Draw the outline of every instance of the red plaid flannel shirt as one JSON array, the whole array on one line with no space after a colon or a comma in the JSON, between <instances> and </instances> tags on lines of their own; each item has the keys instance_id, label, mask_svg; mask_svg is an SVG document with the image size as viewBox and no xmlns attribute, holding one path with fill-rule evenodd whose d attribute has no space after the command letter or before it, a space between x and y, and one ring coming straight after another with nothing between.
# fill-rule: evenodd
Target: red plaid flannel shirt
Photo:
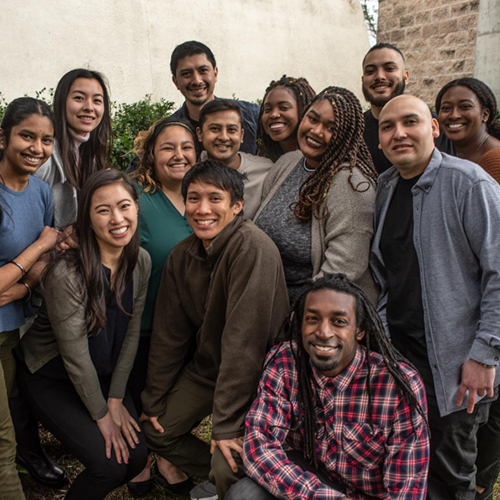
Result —
<instances>
[{"instance_id":1,"label":"red plaid flannel shirt","mask_svg":"<svg viewBox=\"0 0 500 500\"><path fill-rule=\"evenodd\" d=\"M316 392L316 453L319 465L335 482L344 484L347 490L346 497L352 499L425 500L429 455L429 441L427 425L421 415L410 411L409 405L401 399L393 379L377 353L370 352L372 407L374 431L370 426L366 385L367 371L365 347L358 346L355 358L345 371L333 378L326 377L313 367L313 374ZM279 499L333 500L342 498L342 494L321 482L314 474L304 471L288 459L284 450L302 450L304 429L299 414L297 398L297 378L296 365L289 343L284 343L269 352L265 370L260 381L258 395L247 416L244 450L244 462L246 474ZM406 364L400 364L422 408L427 411L424 386L417 373Z\"/></svg>"}]
</instances>

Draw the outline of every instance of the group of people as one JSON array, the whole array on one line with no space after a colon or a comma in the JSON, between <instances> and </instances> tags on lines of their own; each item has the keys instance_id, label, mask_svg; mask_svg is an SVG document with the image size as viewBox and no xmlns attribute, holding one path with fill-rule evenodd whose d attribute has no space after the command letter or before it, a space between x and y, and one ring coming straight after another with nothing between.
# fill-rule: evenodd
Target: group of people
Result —
<instances>
[{"instance_id":1,"label":"group of people","mask_svg":"<svg viewBox=\"0 0 500 500\"><path fill-rule=\"evenodd\" d=\"M364 113L358 99L347 89L331 86L316 94L305 78L282 77L268 86L260 105L213 96L219 70L211 49L194 40L175 47L170 62L173 81L186 100L178 111L137 134L135 156L125 175L107 163L112 146L109 90L101 73L80 69L70 71L57 83L52 110L42 101L25 97L8 104L0 128L0 499L25 499L15 464L21 465L40 483L57 489L67 482L65 474L45 453L38 438L39 421L86 467L67 489L66 499L101 499L124 483L135 497L148 494L154 477L171 493L198 499L369 499L492 500L494 484L500 470L500 369L500 252L500 134L495 97L485 83L469 77L450 82L437 94L435 116L421 99L403 93L409 76L401 50L385 42L372 47L363 59L362 91L371 108ZM191 432L207 415L213 415L210 445Z\"/></svg>"}]
</instances>

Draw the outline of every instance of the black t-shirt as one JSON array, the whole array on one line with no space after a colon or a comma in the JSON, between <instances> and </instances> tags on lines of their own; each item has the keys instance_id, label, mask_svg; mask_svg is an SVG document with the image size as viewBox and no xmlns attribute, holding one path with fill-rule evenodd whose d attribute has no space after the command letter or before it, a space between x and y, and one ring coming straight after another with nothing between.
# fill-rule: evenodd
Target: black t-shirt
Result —
<instances>
[{"instance_id":1,"label":"black t-shirt","mask_svg":"<svg viewBox=\"0 0 500 500\"><path fill-rule=\"evenodd\" d=\"M382 233L380 246L387 274L389 293L387 303L387 320L393 344L404 356L414 363L424 379L432 381L432 376L429 363L426 343L419 264L413 241L413 197L410 189L419 181L420 175L409 179L404 179L400 177L393 196L386 216Z\"/></svg>"},{"instance_id":2,"label":"black t-shirt","mask_svg":"<svg viewBox=\"0 0 500 500\"><path fill-rule=\"evenodd\" d=\"M365 122L364 138L370 152L375 167L379 175L392 166L392 163L387 159L382 150L378 148L379 142L379 137L378 120L373 115L371 110L364 112ZM435 141L436 146L440 151L456 157L456 152L452 143L442 131L439 136ZM433 112L433 117L437 119L437 117Z\"/></svg>"}]
</instances>

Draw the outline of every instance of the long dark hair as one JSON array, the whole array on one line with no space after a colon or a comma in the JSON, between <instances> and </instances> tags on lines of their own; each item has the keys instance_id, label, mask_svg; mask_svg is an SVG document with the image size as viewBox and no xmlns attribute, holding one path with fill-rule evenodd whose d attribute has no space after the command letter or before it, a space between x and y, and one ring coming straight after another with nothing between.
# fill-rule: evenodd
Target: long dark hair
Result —
<instances>
[{"instance_id":1,"label":"long dark hair","mask_svg":"<svg viewBox=\"0 0 500 500\"><path fill-rule=\"evenodd\" d=\"M50 108L44 101L29 97L22 97L13 100L6 108L0 124L2 132L0 139L0 143L4 144L0 150L0 162L4 154L3 150L8 147L12 130L12 128L18 125L23 121L33 115L45 116L49 119L54 127L54 118ZM0 192L0 222L4 213L11 217L9 210L5 201L2 200L1 191Z\"/></svg>"},{"instance_id":2,"label":"long dark hair","mask_svg":"<svg viewBox=\"0 0 500 500\"><path fill-rule=\"evenodd\" d=\"M43 286L50 291L52 275L59 272L57 264L64 259L82 279L85 308L85 317L88 334L93 336L106 327L106 309L104 287L106 276L102 266L99 246L94 233L91 227L90 212L92 197L95 191L99 188L115 184L120 184L126 189L136 204L138 200L137 193L129 178L123 173L116 170L102 170L93 173L86 181L79 198L78 215L75 229L79 242L79 248L58 255L50 262L43 280ZM119 266L114 278L114 291L118 305L122 311L127 314L122 305L121 298L128 282L131 278L138 259L140 239L137 229L130 242L124 249Z\"/></svg>"},{"instance_id":3,"label":"long dark hair","mask_svg":"<svg viewBox=\"0 0 500 500\"><path fill-rule=\"evenodd\" d=\"M360 102L352 92L344 88L336 87L328 87L315 97L305 113L316 103L322 100L327 100L333 106L335 130L319 164L302 185L299 192L299 200L291 206L296 218L303 221L309 221L313 216L320 218L319 209L328 192L334 176L342 169L349 169L352 175L354 167L358 168L367 179L377 182L377 174L371 156L364 140L364 117ZM353 190L363 192L370 188L369 181L354 186L349 175L349 182Z\"/></svg>"},{"instance_id":4,"label":"long dark hair","mask_svg":"<svg viewBox=\"0 0 500 500\"><path fill-rule=\"evenodd\" d=\"M314 98L316 94L314 90L305 78L295 78L284 75L277 81L272 81L266 89L259 114L258 129L257 133L258 155L266 157L275 162L285 153L279 143L279 142L272 140L270 136L266 133L262 124L262 118L264 111L265 102L267 97L271 91L278 87L283 87L291 91L294 96L297 103L298 113L298 123L299 125L305 111ZM298 124L293 134L297 134Z\"/></svg>"},{"instance_id":5,"label":"long dark hair","mask_svg":"<svg viewBox=\"0 0 500 500\"><path fill-rule=\"evenodd\" d=\"M392 345L386 337L382 323L374 307L362 289L353 283L344 274L336 274L323 277L306 285L301 294L294 304L287 321L285 337L290 344L297 368L298 392L298 401L304 420L304 445L303 450L304 458L318 465L315 453L316 420L315 407L315 396L312 383L313 378L310 359L303 345L302 338L302 324L306 299L309 293L321 290L332 290L353 296L356 301L356 324L364 333L364 337L359 343L367 348L366 359L368 374L366 380L366 389L368 396L368 404L370 423L373 429L373 412L370 382L371 366L369 351L377 352L382 356L383 362L393 379L401 398L409 405L412 414L417 413L427 422L425 413L414 393L406 375L401 368L400 363L404 362L412 366Z\"/></svg>"},{"instance_id":6,"label":"long dark hair","mask_svg":"<svg viewBox=\"0 0 500 500\"><path fill-rule=\"evenodd\" d=\"M186 119L171 117L161 119L156 122L146 131L140 132L134 141L134 146L133 150L140 160L136 170L130 175L137 180L138 184L143 188L143 192L149 192L153 193L159 188L161 188L161 184L155 173L154 166L154 147L159 136L165 128L172 126L179 126L185 128L191 135L194 143L196 159L198 159L199 153L199 147L194 128Z\"/></svg>"},{"instance_id":7,"label":"long dark hair","mask_svg":"<svg viewBox=\"0 0 500 500\"><path fill-rule=\"evenodd\" d=\"M110 156L112 148L112 135L109 92L104 76L98 72L85 69L75 69L65 74L58 83L54 96L53 104L55 120L56 135L60 151L63 168L68 182L80 192L86 180L93 172L107 168L107 161ZM97 80L102 87L104 108L101 122L90 134L89 140L81 144L77 151L73 145L73 140L69 131L66 116L67 97L74 81L79 78L83 78Z\"/></svg>"},{"instance_id":8,"label":"long dark hair","mask_svg":"<svg viewBox=\"0 0 500 500\"><path fill-rule=\"evenodd\" d=\"M483 82L475 78L464 78L456 79L446 84L438 93L435 104L436 112L439 113L443 96L451 87L461 86L465 87L474 92L480 103L482 110L487 109L489 110L489 116L486 122L486 131L492 136L500 140L500 123L497 119L497 104L496 99L490 87Z\"/></svg>"}]
</instances>

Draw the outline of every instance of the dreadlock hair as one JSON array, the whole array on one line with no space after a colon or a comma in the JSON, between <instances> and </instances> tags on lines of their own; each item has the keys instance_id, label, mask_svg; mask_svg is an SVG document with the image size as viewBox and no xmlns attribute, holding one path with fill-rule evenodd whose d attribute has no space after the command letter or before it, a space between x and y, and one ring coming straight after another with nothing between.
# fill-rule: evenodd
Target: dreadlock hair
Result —
<instances>
[{"instance_id":1,"label":"dreadlock hair","mask_svg":"<svg viewBox=\"0 0 500 500\"><path fill-rule=\"evenodd\" d=\"M279 86L290 90L294 97L297 104L298 112L298 124L302 120L305 111L316 95L316 93L305 78L295 78L284 75L277 81L273 80L266 89L260 109L257 134L258 155L266 157L275 162L285 153L279 143L279 142L272 140L270 136L266 133L262 124L262 118L266 104L266 100L270 92ZM296 137L298 125L292 133Z\"/></svg>"},{"instance_id":2,"label":"dreadlock hair","mask_svg":"<svg viewBox=\"0 0 500 500\"><path fill-rule=\"evenodd\" d=\"M490 87L483 82L475 78L464 78L456 79L446 84L438 93L435 104L436 112L439 113L444 94L452 87L460 86L465 87L474 92L480 103L482 110L487 109L489 110L489 116L486 122L486 131L492 136L500 140L500 123L497 118L497 104L496 99Z\"/></svg>"},{"instance_id":3,"label":"dreadlock hair","mask_svg":"<svg viewBox=\"0 0 500 500\"><path fill-rule=\"evenodd\" d=\"M318 101L327 100L331 103L333 109L335 129L325 152L318 166L303 183L299 192L299 200L291 205L296 218L303 221L308 221L314 216L319 219L327 216L327 213L320 217L319 210L328 192L334 176L342 169L350 169L348 181L354 191L363 192L370 188L370 180L377 183L377 173L374 167L372 159L363 137L364 127L364 117L360 102L352 92L344 88L331 86L319 93L306 110L306 114ZM368 180L353 185L351 181L354 167L357 167ZM303 120L308 119L305 115Z\"/></svg>"},{"instance_id":4,"label":"dreadlock hair","mask_svg":"<svg viewBox=\"0 0 500 500\"><path fill-rule=\"evenodd\" d=\"M383 361L394 381L401 398L408 404L412 412L417 412L427 422L425 413L416 397L408 380L398 363L403 362L412 366L392 345L386 337L382 323L374 307L362 289L352 282L344 274L332 274L308 283L304 288L300 296L295 302L285 323L285 340L290 342L291 350L297 365L298 393L299 410L303 413L304 429L304 445L303 450L304 458L317 466L317 458L315 454L316 421L315 412L315 391L312 383L313 377L309 356L304 347L302 339L302 325L306 298L310 293L322 290L331 290L349 295L356 299L356 324L364 333L364 337L359 343L366 347L366 360L368 372L366 380L366 388L368 396L368 407L370 418L370 424L373 430L372 402L370 382L371 368L369 351L378 352L382 356Z\"/></svg>"}]
</instances>

